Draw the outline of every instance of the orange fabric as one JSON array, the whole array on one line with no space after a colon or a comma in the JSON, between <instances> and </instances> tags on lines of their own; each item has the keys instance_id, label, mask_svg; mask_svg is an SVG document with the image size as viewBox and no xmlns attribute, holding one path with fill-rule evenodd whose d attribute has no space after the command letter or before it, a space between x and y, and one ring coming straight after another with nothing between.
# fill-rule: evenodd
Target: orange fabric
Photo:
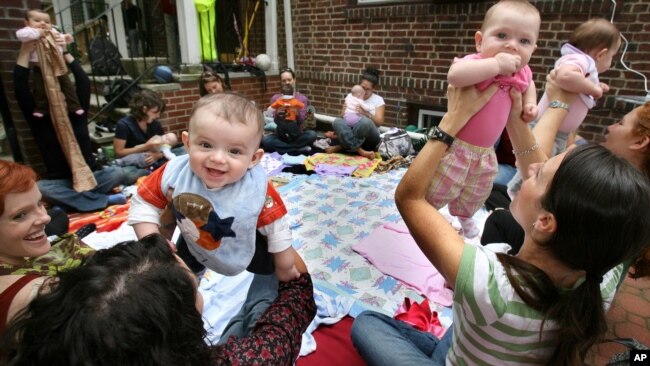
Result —
<instances>
[{"instance_id":1,"label":"orange fabric","mask_svg":"<svg viewBox=\"0 0 650 366\"><path fill-rule=\"evenodd\" d=\"M168 201L166 196L162 191L162 179L167 163L166 163L159 168L155 170L142 181L138 188L137 192L140 197L157 208L164 209L167 205Z\"/></svg>"},{"instance_id":2,"label":"orange fabric","mask_svg":"<svg viewBox=\"0 0 650 366\"><path fill-rule=\"evenodd\" d=\"M267 191L265 201L262 210L259 215L257 224L257 228L265 226L275 221L283 216L287 214L287 210L278 192L273 186L271 182L268 182L267 187Z\"/></svg>"},{"instance_id":3,"label":"orange fabric","mask_svg":"<svg viewBox=\"0 0 650 366\"><path fill-rule=\"evenodd\" d=\"M123 222L127 221L130 203L125 203L127 204L110 206L105 209L104 210L92 213L77 213L68 215L69 221L69 232L74 232L83 226L90 223L95 223L97 228L96 232L108 232L117 229Z\"/></svg>"},{"instance_id":4,"label":"orange fabric","mask_svg":"<svg viewBox=\"0 0 650 366\"><path fill-rule=\"evenodd\" d=\"M272 104L270 107L277 110L282 109L286 110L285 120L292 121L296 121L297 111L304 108L304 104L295 98L287 100L281 97Z\"/></svg>"}]
</instances>

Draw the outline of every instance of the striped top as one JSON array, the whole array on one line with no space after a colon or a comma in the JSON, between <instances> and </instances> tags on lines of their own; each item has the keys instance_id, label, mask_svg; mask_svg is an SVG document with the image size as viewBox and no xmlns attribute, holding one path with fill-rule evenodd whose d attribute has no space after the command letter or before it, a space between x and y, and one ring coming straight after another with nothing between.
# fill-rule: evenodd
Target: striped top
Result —
<instances>
[{"instance_id":1,"label":"striped top","mask_svg":"<svg viewBox=\"0 0 650 366\"><path fill-rule=\"evenodd\" d=\"M527 364L536 365L545 364L547 359L551 356L558 342L557 335L557 323L546 321L540 342L539 331L542 319L541 313L527 306L511 286L503 266L491 250L466 244L463 253L455 288L453 310L455 320L453 324L454 330L452 345L447 356L447 365L518 365ZM616 291L618 281L623 271L623 265L619 265L608 272L604 277L601 288L606 310L610 306ZM580 284L583 280L579 280L576 285Z\"/></svg>"}]
</instances>

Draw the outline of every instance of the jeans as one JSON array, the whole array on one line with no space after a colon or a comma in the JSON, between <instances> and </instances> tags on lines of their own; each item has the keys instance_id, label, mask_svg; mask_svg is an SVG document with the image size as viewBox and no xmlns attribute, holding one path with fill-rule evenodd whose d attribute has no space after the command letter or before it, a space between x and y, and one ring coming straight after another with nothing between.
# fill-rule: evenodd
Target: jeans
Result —
<instances>
[{"instance_id":1,"label":"jeans","mask_svg":"<svg viewBox=\"0 0 650 366\"><path fill-rule=\"evenodd\" d=\"M123 178L122 184L128 185L132 185L136 182L138 178L149 175L151 172L149 169L139 168L135 166L130 165L121 167Z\"/></svg>"},{"instance_id":2,"label":"jeans","mask_svg":"<svg viewBox=\"0 0 650 366\"><path fill-rule=\"evenodd\" d=\"M101 170L93 172L98 185L93 189L89 191L78 192L73 189L71 179L59 179L41 180L37 182L40 191L44 199L54 204L66 207L70 207L77 211L86 212L90 212L104 209L107 205L107 194L111 192L113 188L123 183L124 179L124 175L122 169L118 167L105 167Z\"/></svg>"},{"instance_id":3,"label":"jeans","mask_svg":"<svg viewBox=\"0 0 650 366\"><path fill-rule=\"evenodd\" d=\"M380 142L379 131L373 121L365 117L364 117L357 123L351 127L347 125L346 121L340 118L336 118L333 122L333 128L341 145L346 151L355 152L360 147L366 150L375 151L377 146Z\"/></svg>"},{"instance_id":4,"label":"jeans","mask_svg":"<svg viewBox=\"0 0 650 366\"><path fill-rule=\"evenodd\" d=\"M445 365L446 356L450 348L454 329L450 328L441 340L427 332L420 331L408 324L377 312L365 311L356 318L353 324L351 332L352 342L361 356L370 366L379 365Z\"/></svg>"},{"instance_id":5,"label":"jeans","mask_svg":"<svg viewBox=\"0 0 650 366\"><path fill-rule=\"evenodd\" d=\"M140 50L139 43L139 33L137 29L129 29L128 32L128 36L130 53L130 57L139 57L140 55L139 48Z\"/></svg>"},{"instance_id":6,"label":"jeans","mask_svg":"<svg viewBox=\"0 0 650 366\"><path fill-rule=\"evenodd\" d=\"M247 295L247 297L239 313L232 318L224 330L218 344L224 344L230 336L244 337L249 336L252 332L259 318L276 299L278 292L279 283L275 274L265 275L255 274Z\"/></svg>"},{"instance_id":7,"label":"jeans","mask_svg":"<svg viewBox=\"0 0 650 366\"><path fill-rule=\"evenodd\" d=\"M267 151L276 151L281 154L299 152L304 152L304 148L310 146L316 139L316 132L312 130L306 130L297 138L291 142L285 142L279 139L277 135L273 134L264 136L262 140L262 147Z\"/></svg>"}]
</instances>

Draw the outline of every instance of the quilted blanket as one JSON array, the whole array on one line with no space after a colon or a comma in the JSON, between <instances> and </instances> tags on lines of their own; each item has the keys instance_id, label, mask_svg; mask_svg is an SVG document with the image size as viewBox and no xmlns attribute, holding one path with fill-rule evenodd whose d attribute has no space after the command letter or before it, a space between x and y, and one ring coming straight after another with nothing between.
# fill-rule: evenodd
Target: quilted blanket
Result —
<instances>
[{"instance_id":1,"label":"quilted blanket","mask_svg":"<svg viewBox=\"0 0 650 366\"><path fill-rule=\"evenodd\" d=\"M394 190L407 169L397 169L384 174L374 174L367 178L339 177L314 175L306 176L293 176L289 184L278 188L289 211L294 241L293 245L305 260L311 273L316 288L332 296L347 296L356 299L349 315L355 316L364 310L373 310L392 315L406 296L418 302L423 299L417 292L398 280L381 272L364 258L352 250L352 246L368 235L377 227L386 223L402 223L402 219L394 204Z\"/></svg>"}]
</instances>

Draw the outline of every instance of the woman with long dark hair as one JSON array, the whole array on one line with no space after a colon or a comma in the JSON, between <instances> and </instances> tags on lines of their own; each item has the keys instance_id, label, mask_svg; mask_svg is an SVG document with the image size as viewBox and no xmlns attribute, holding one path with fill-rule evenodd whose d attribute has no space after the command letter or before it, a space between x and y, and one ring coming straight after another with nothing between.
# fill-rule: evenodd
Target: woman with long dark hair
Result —
<instances>
[{"instance_id":1,"label":"woman with long dark hair","mask_svg":"<svg viewBox=\"0 0 650 366\"><path fill-rule=\"evenodd\" d=\"M635 257L650 240L650 185L646 177L626 161L600 145L586 145L548 159L539 148L529 128L521 119L521 110L514 107L508 123L508 129L525 182L511 206L515 218L525 231L524 243L517 257L467 244L436 209L429 205L425 196L436 167L458 131L496 89L494 85L480 94L474 88L448 89L449 110L396 189L396 204L417 244L454 290L454 325L441 340L379 313L365 312L356 317L351 338L363 358L371 365L454 364L518 365L522 364L581 365L587 350L601 339L606 329L605 308L613 299L618 282L623 274L623 262ZM521 94L511 90L513 105L520 105Z\"/></svg>"}]
</instances>

